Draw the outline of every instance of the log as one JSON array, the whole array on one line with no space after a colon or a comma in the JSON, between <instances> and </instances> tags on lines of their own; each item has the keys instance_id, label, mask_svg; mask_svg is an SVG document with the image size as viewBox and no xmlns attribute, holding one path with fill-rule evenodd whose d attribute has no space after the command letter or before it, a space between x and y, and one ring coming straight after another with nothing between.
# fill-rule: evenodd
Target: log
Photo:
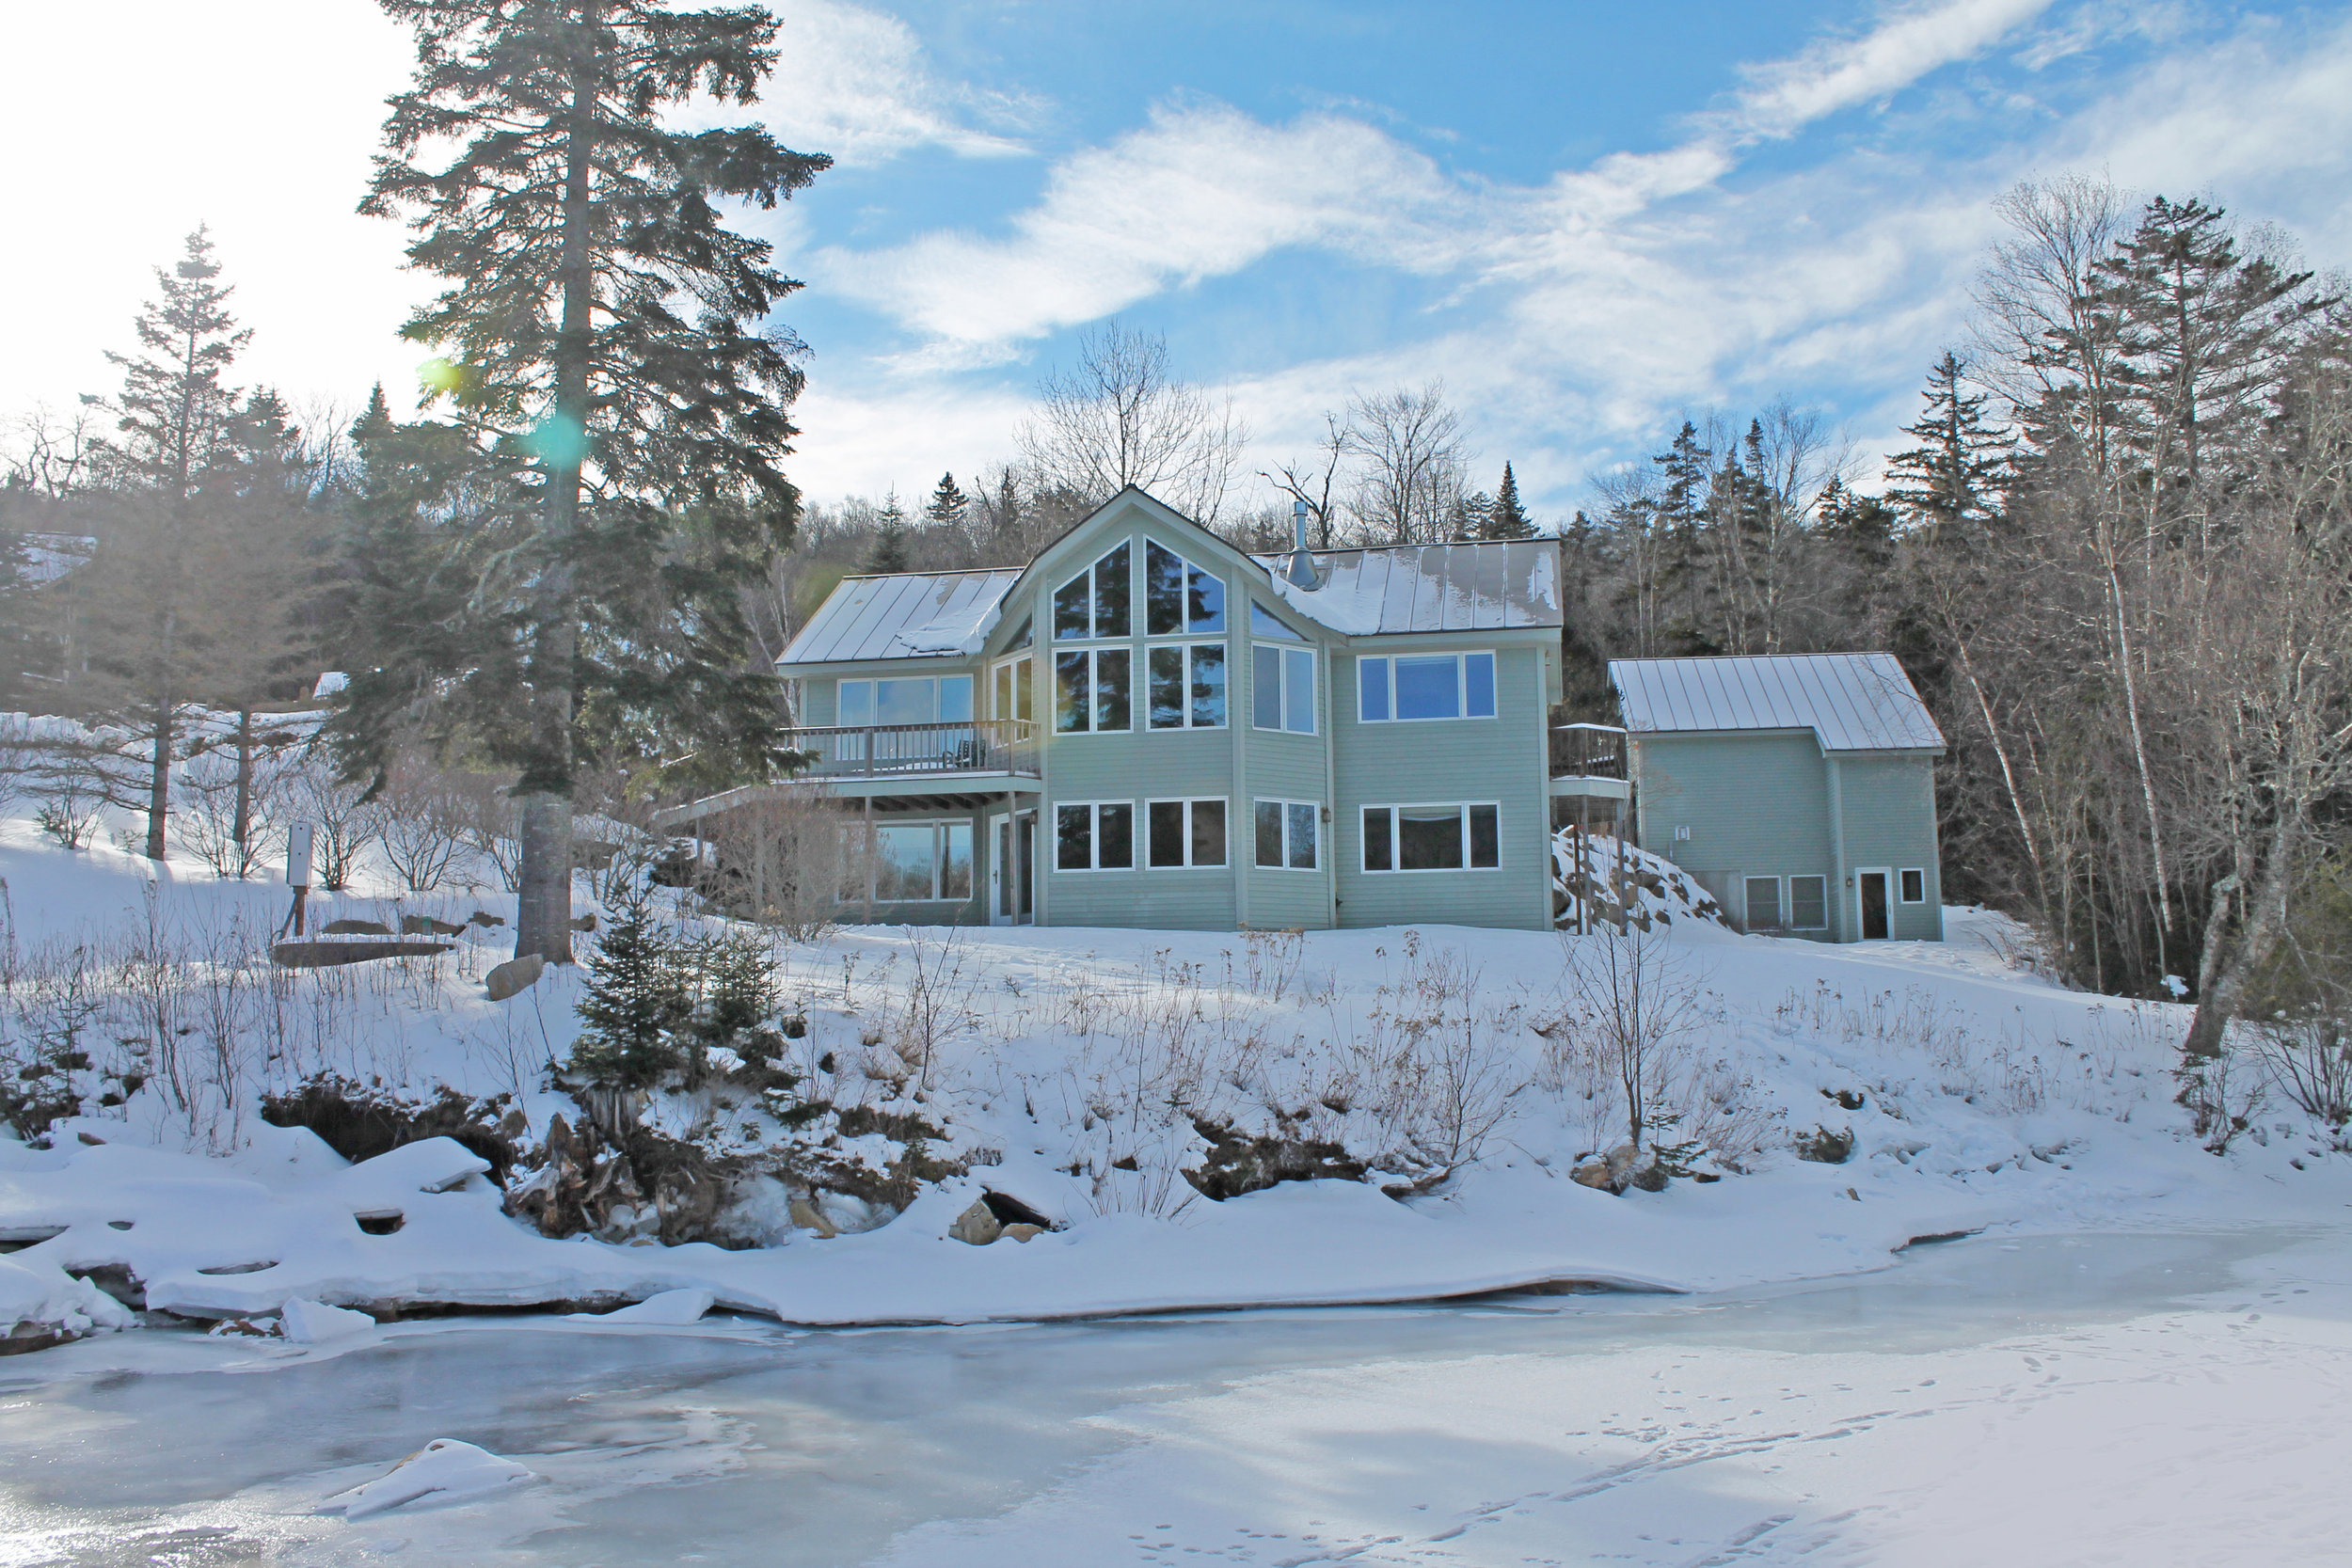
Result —
<instances>
[{"instance_id":1,"label":"log","mask_svg":"<svg viewBox=\"0 0 2352 1568\"><path fill-rule=\"evenodd\" d=\"M403 940L374 940L371 941L291 941L275 943L270 950L271 960L279 966L296 968L331 967L385 958L425 956L453 951L453 942Z\"/></svg>"}]
</instances>

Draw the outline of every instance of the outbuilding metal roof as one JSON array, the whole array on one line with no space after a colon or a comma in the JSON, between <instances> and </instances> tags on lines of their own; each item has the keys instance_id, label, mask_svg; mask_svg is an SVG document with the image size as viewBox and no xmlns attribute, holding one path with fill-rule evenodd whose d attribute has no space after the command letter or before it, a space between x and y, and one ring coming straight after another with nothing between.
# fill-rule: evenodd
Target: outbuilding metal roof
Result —
<instances>
[{"instance_id":1,"label":"outbuilding metal roof","mask_svg":"<svg viewBox=\"0 0 2352 1568\"><path fill-rule=\"evenodd\" d=\"M1650 733L1813 729L1824 752L1942 751L1945 739L1904 671L1890 654L1818 655L1613 660L1608 668L1629 732Z\"/></svg>"},{"instance_id":2,"label":"outbuilding metal roof","mask_svg":"<svg viewBox=\"0 0 2352 1568\"><path fill-rule=\"evenodd\" d=\"M1288 553L1254 557L1272 575L1274 590L1287 604L1330 629L1350 636L1560 626L1556 545L1549 539L1313 551L1320 585L1309 591L1287 579Z\"/></svg>"},{"instance_id":3,"label":"outbuilding metal roof","mask_svg":"<svg viewBox=\"0 0 2352 1568\"><path fill-rule=\"evenodd\" d=\"M971 657L978 653L1007 592L1023 574L1018 569L846 578L778 658L779 666L925 657Z\"/></svg>"}]
</instances>

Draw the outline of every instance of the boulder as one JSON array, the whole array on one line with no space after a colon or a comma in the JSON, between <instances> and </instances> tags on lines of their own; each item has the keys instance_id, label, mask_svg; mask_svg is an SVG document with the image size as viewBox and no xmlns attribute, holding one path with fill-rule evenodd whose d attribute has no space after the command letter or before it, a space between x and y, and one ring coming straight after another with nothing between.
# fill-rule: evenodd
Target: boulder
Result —
<instances>
[{"instance_id":1,"label":"boulder","mask_svg":"<svg viewBox=\"0 0 2352 1568\"><path fill-rule=\"evenodd\" d=\"M1570 1173L1571 1180L1577 1183L1601 1191L1613 1191L1608 1166L1605 1161L1592 1158L1577 1165Z\"/></svg>"},{"instance_id":2,"label":"boulder","mask_svg":"<svg viewBox=\"0 0 2352 1568\"><path fill-rule=\"evenodd\" d=\"M542 955L530 954L501 963L489 971L485 978L485 989L490 1001L504 1001L530 988L544 973L546 961Z\"/></svg>"},{"instance_id":3,"label":"boulder","mask_svg":"<svg viewBox=\"0 0 2352 1568\"><path fill-rule=\"evenodd\" d=\"M577 932L594 932L596 928L596 920L593 912L577 917L571 923L571 928Z\"/></svg>"},{"instance_id":4,"label":"boulder","mask_svg":"<svg viewBox=\"0 0 2352 1568\"><path fill-rule=\"evenodd\" d=\"M816 1232L821 1238L831 1239L838 1234L837 1228L815 1203L807 1197L796 1196L790 1200L788 1207L789 1217L795 1227Z\"/></svg>"},{"instance_id":5,"label":"boulder","mask_svg":"<svg viewBox=\"0 0 2352 1568\"><path fill-rule=\"evenodd\" d=\"M1043 1233L1044 1227L1033 1224L1024 1223L1014 1223L1003 1226L1001 1232L1002 1236L1025 1243L1037 1235Z\"/></svg>"},{"instance_id":6,"label":"boulder","mask_svg":"<svg viewBox=\"0 0 2352 1568\"><path fill-rule=\"evenodd\" d=\"M985 1199L976 1201L957 1217L949 1228L948 1234L951 1238L975 1245L988 1245L1004 1234L1004 1227Z\"/></svg>"}]
</instances>

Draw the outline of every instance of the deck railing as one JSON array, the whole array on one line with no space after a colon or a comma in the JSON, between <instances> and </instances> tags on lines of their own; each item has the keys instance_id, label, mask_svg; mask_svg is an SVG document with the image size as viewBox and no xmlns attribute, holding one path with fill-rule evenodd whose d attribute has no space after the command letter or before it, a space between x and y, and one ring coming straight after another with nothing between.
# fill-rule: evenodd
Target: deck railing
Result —
<instances>
[{"instance_id":1,"label":"deck railing","mask_svg":"<svg viewBox=\"0 0 2352 1568\"><path fill-rule=\"evenodd\" d=\"M1623 780L1627 779L1627 733L1623 728L1589 723L1575 723L1554 726L1549 735L1549 775L1554 778L1581 777Z\"/></svg>"},{"instance_id":2,"label":"deck railing","mask_svg":"<svg viewBox=\"0 0 2352 1568\"><path fill-rule=\"evenodd\" d=\"M1039 771L1039 727L1034 721L989 720L947 723L804 727L788 732L787 745L815 754L815 760L799 776L813 779L865 778L973 772L1036 776Z\"/></svg>"}]
</instances>

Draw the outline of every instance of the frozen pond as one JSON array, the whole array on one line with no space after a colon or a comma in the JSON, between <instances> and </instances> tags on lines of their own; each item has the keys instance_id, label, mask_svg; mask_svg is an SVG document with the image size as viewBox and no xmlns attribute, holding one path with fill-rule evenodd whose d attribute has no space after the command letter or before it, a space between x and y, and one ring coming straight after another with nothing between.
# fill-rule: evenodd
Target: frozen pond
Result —
<instances>
[{"instance_id":1,"label":"frozen pond","mask_svg":"<svg viewBox=\"0 0 2352 1568\"><path fill-rule=\"evenodd\" d=\"M686 1333L559 1330L486 1318L431 1324L339 1357L265 1370L72 1373L72 1359L0 1363L0 1564L450 1561L606 1567L686 1561L755 1564L1435 1563L2305 1561L2341 1548L2344 1411L2352 1392L2352 1295L2343 1234L2257 1230L1968 1241L1914 1249L1897 1268L1859 1279L1711 1297L1523 1296L1454 1307L1240 1314L1021 1327L799 1333L747 1322ZM487 1501L401 1510L350 1525L315 1505L438 1436L520 1459L542 1479Z\"/></svg>"}]
</instances>

